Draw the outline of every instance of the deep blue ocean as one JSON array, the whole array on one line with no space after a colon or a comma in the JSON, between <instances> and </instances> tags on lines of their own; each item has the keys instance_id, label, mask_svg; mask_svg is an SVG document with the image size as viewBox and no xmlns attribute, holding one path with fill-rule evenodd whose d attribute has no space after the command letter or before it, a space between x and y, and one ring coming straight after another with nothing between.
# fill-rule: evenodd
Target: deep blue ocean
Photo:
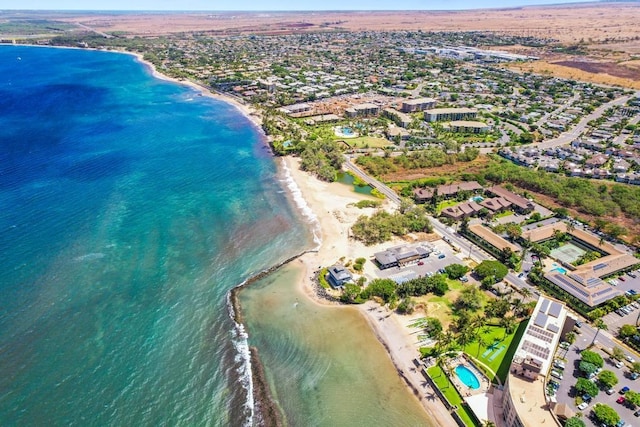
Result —
<instances>
[{"instance_id":1,"label":"deep blue ocean","mask_svg":"<svg viewBox=\"0 0 640 427\"><path fill-rule=\"evenodd\" d=\"M231 105L202 96L193 89L153 78L148 70L131 55L83 50L0 46L0 425L129 425L240 425L252 422L252 406L247 375L246 342L228 316L226 292L253 274L313 245L305 222L288 198L283 177L257 129Z\"/></svg>"}]
</instances>

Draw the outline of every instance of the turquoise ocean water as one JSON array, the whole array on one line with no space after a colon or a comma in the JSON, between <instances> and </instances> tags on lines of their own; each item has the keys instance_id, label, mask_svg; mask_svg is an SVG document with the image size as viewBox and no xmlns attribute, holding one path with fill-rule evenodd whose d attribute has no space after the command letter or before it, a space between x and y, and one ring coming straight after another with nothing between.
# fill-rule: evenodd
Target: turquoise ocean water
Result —
<instances>
[{"instance_id":1,"label":"turquoise ocean water","mask_svg":"<svg viewBox=\"0 0 640 427\"><path fill-rule=\"evenodd\" d=\"M312 241L302 219L289 202L274 161L256 129L233 106L201 96L192 89L153 78L133 56L95 51L3 46L0 55L0 425L240 425L252 421L245 344L228 315L225 294L249 276L307 247Z\"/></svg>"},{"instance_id":2,"label":"turquoise ocean water","mask_svg":"<svg viewBox=\"0 0 640 427\"><path fill-rule=\"evenodd\" d=\"M0 48L0 426L158 426L237 426L256 425L247 344L258 347L276 403L287 425L381 425L390 426L429 425L423 410L398 377L384 350L354 309L326 309L309 302L295 286L302 278L293 264L252 285L240 294L249 334L230 319L227 292L256 273L317 244L312 216L284 169L279 171L259 132L232 106L200 95L190 88L153 78L147 69L130 55L83 50L6 46Z\"/></svg>"}]
</instances>

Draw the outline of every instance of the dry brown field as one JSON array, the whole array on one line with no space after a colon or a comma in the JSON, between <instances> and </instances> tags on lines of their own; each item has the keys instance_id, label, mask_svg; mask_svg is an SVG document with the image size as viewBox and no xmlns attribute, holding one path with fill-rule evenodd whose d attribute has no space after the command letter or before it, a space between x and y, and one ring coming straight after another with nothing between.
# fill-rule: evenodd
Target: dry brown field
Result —
<instances>
[{"instance_id":1,"label":"dry brown field","mask_svg":"<svg viewBox=\"0 0 640 427\"><path fill-rule=\"evenodd\" d=\"M324 12L264 12L158 13L57 16L59 20L83 24L99 31L122 31L130 34L150 36L186 32L210 32L214 34L270 33L333 30L359 31L364 30L487 31L524 36L532 36L557 39L564 43L583 41L596 44L607 39L616 44L616 49L638 49L638 43L628 43L639 35L637 24L640 20L640 4L624 3L585 3L585 4L457 11Z\"/></svg>"}]
</instances>

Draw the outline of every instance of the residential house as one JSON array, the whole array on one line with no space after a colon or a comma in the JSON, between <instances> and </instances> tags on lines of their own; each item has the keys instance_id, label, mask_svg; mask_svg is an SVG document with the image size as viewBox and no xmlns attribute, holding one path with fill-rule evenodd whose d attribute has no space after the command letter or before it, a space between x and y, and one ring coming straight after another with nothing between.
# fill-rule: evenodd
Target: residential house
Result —
<instances>
[{"instance_id":1,"label":"residential house","mask_svg":"<svg viewBox=\"0 0 640 427\"><path fill-rule=\"evenodd\" d=\"M343 287L345 284L353 281L353 278L351 274L344 266L340 264L332 265L328 270L328 275L327 277L328 281L333 288Z\"/></svg>"}]
</instances>

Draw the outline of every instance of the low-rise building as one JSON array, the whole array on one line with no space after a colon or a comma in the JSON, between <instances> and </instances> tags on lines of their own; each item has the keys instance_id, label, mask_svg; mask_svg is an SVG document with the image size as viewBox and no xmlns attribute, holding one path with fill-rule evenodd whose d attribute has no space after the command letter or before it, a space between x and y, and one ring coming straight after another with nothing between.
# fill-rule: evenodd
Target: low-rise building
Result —
<instances>
[{"instance_id":1,"label":"low-rise building","mask_svg":"<svg viewBox=\"0 0 640 427\"><path fill-rule=\"evenodd\" d=\"M424 115L424 119L428 122L451 121L458 121L462 120L475 119L477 115L477 109L473 108L438 108L436 109L431 109L425 110Z\"/></svg>"},{"instance_id":2,"label":"low-rise building","mask_svg":"<svg viewBox=\"0 0 640 427\"><path fill-rule=\"evenodd\" d=\"M432 98L418 98L420 99L415 99L403 101L401 109L403 113L409 113L427 110L428 109L433 109L435 106L437 101Z\"/></svg>"},{"instance_id":3,"label":"low-rise building","mask_svg":"<svg viewBox=\"0 0 640 427\"><path fill-rule=\"evenodd\" d=\"M358 104L351 107L345 110L345 115L350 118L362 117L366 117L378 115L380 112L380 106L376 104L370 103L364 103L362 104Z\"/></svg>"},{"instance_id":4,"label":"low-rise building","mask_svg":"<svg viewBox=\"0 0 640 427\"><path fill-rule=\"evenodd\" d=\"M478 134L487 132L490 130L490 126L483 122L475 121L471 121L459 120L457 121L453 121L448 124L449 129L453 132L470 133Z\"/></svg>"},{"instance_id":5,"label":"low-rise building","mask_svg":"<svg viewBox=\"0 0 640 427\"><path fill-rule=\"evenodd\" d=\"M393 247L386 250L374 254L374 258L380 269L384 269L403 266L415 261L428 257L431 252L433 252L433 248L425 244L415 245L417 246L404 245Z\"/></svg>"}]
</instances>

